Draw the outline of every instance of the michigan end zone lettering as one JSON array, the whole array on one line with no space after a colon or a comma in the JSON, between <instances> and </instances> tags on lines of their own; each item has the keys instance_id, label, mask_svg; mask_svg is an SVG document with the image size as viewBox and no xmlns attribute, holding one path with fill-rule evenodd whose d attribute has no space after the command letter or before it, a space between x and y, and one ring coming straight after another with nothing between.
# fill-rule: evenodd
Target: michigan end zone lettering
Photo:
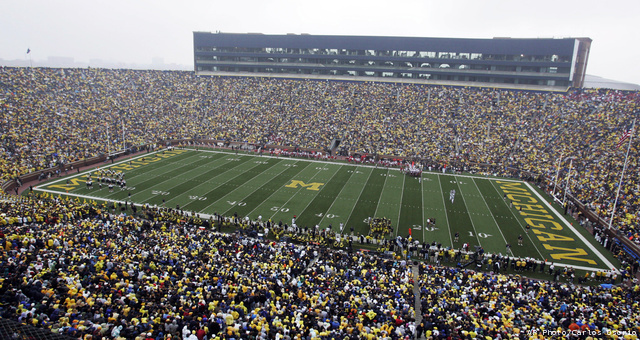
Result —
<instances>
[{"instance_id":1,"label":"michigan end zone lettering","mask_svg":"<svg viewBox=\"0 0 640 340\"><path fill-rule=\"evenodd\" d=\"M52 185L45 187L48 189L60 189L68 191L72 190L76 188L82 184L86 183L86 180L79 178L72 178L68 180L68 183L64 184L58 184Z\"/></svg>"},{"instance_id":2,"label":"michigan end zone lettering","mask_svg":"<svg viewBox=\"0 0 640 340\"><path fill-rule=\"evenodd\" d=\"M320 186L324 185L324 183L315 183L317 182L307 184L302 181L298 180L291 180L291 184L285 185L285 187L292 188L298 188L298 186L305 188L308 190L320 191Z\"/></svg>"},{"instance_id":3,"label":"michigan end zone lettering","mask_svg":"<svg viewBox=\"0 0 640 340\"><path fill-rule=\"evenodd\" d=\"M145 157L127 162L128 163L123 163L110 167L110 169L119 170L132 170L141 166L148 165L148 164L163 160L165 158L169 158L182 153L186 152L186 150L181 150L179 149L177 150L166 151L162 153L158 153L150 157Z\"/></svg>"},{"instance_id":4,"label":"michigan end zone lettering","mask_svg":"<svg viewBox=\"0 0 640 340\"><path fill-rule=\"evenodd\" d=\"M125 170L132 170L141 166L146 165L186 152L186 150L171 150L156 154L151 156L133 160L123 163L109 167L109 169L124 171ZM61 189L66 191L70 191L75 189L80 186L85 184L87 180L77 177L79 178L71 178L67 180L67 183L63 184L57 184L49 185L44 188L48 189Z\"/></svg>"},{"instance_id":5,"label":"michigan end zone lettering","mask_svg":"<svg viewBox=\"0 0 640 340\"><path fill-rule=\"evenodd\" d=\"M584 262L594 265L598 264L593 259L583 258L589 254L582 248L569 248L564 244L559 244L555 242L575 242L574 238L558 234L551 232L562 230L563 228L546 209L531 193L518 182L511 182L495 181L500 185L500 189L505 193L506 198L512 201L513 205L517 207L520 215L524 217L524 222L531 226L531 230L542 243L545 249L551 251L550 256L555 260L568 260ZM564 248L558 245L564 245Z\"/></svg>"}]
</instances>

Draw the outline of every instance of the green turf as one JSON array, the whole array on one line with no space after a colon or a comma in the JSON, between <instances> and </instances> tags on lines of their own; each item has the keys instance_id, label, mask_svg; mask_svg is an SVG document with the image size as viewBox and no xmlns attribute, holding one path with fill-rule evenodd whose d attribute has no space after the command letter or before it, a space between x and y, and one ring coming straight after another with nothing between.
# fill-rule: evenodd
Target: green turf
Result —
<instances>
[{"instance_id":1,"label":"green turf","mask_svg":"<svg viewBox=\"0 0 640 340\"><path fill-rule=\"evenodd\" d=\"M61 193L88 199L133 202L181 209L205 215L218 214L268 220L290 224L295 215L298 226L313 228L317 225L339 231L340 222L345 224L345 232L368 233L367 220L371 217L386 217L392 221L393 231L386 237L407 236L410 230L414 240L459 248L466 242L474 249L481 246L486 252L506 254L508 243L514 256L537 258L582 268L606 268L620 265L599 245L590 245L594 239L573 220L563 215L547 196L525 183L510 180L425 172L420 180L403 174L399 170L369 166L211 151L175 150L140 156L113 164L103 164L103 168L116 169L125 173L127 189L115 188L111 193L105 186L100 190L94 178L94 189L88 189L85 184L86 172L37 186L36 190L57 194ZM523 244L518 246L518 235L523 235ZM525 233L526 224L534 225ZM450 195L454 189L455 193L452 201ZM457 232L460 240L453 240Z\"/></svg>"}]
</instances>

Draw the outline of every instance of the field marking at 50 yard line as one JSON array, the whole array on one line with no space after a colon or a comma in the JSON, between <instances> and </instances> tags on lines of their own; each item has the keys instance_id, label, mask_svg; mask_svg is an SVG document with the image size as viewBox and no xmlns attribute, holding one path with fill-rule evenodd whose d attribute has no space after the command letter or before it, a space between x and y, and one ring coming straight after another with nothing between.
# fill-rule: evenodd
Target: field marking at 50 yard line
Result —
<instances>
[{"instance_id":1,"label":"field marking at 50 yard line","mask_svg":"<svg viewBox=\"0 0 640 340\"><path fill-rule=\"evenodd\" d=\"M236 191L241 189L245 185L249 184L249 189L254 179L257 183L260 177L265 173L262 172L241 185L240 185L229 191L225 194L221 196L205 207L201 209L202 213L217 203L225 200L228 196L233 195ZM264 181L263 185L257 185L256 189L253 190L252 194L259 190L263 187L269 183L269 181ZM281 171L276 175L271 178L276 177L286 171L288 168L283 166ZM250 169L253 169L261 165L263 165L256 161L254 166ZM225 213L234 208L233 206L225 210ZM206 196L211 192L212 192L216 189L212 189L204 196ZM215 188L217 188L227 183L222 183ZM232 179L242 175L243 174L239 174ZM276 163L271 166L276 166L279 162ZM244 199L245 199L249 196L245 196Z\"/></svg>"},{"instance_id":2,"label":"field marking at 50 yard line","mask_svg":"<svg viewBox=\"0 0 640 340\"><path fill-rule=\"evenodd\" d=\"M252 215L269 200L277 193L282 189L277 189L279 190L274 190L270 195L261 202L257 203L253 209L244 215L246 216L250 216ZM298 162L299 164L299 161L295 161L294 163L289 163L292 164L297 165ZM225 213L226 213L232 209L233 207L228 209ZM243 199L244 202L250 195ZM270 216L271 219L277 212ZM303 168L301 172L305 170ZM265 221L268 220L265 217ZM268 182L264 184L266 185Z\"/></svg>"},{"instance_id":3,"label":"field marking at 50 yard line","mask_svg":"<svg viewBox=\"0 0 640 340\"><path fill-rule=\"evenodd\" d=\"M290 195L289 199L282 204L282 207L287 207L288 203L302 191L302 186L298 191ZM309 182L313 182L313 178L314 180L318 174L319 175L323 171L316 168L316 172L313 175L309 180ZM269 219L273 219L281 210L275 210ZM282 188L279 189L274 191L270 196L270 197L274 194L282 189ZM333 176L338 172L336 169L336 171L332 177L333 179Z\"/></svg>"},{"instance_id":4,"label":"field marking at 50 yard line","mask_svg":"<svg viewBox=\"0 0 640 340\"><path fill-rule=\"evenodd\" d=\"M246 202L248 198L249 198L256 192L262 188L270 182L265 180L265 183L257 188L252 192L244 196L242 199L234 200L234 202ZM279 190L275 190L260 203L256 204L256 206L249 212L244 216L251 216L256 209L262 205L262 203L269 201L268 200ZM229 213L234 209L234 204L223 212L223 216ZM296 166L300 162L296 160L292 163L282 163L285 164L292 164L289 166ZM277 175L279 175L286 171L288 166L283 166L283 170ZM202 210L205 210L210 207L208 206ZM257 176L253 178L257 178ZM304 171L304 169L301 170Z\"/></svg>"}]
</instances>

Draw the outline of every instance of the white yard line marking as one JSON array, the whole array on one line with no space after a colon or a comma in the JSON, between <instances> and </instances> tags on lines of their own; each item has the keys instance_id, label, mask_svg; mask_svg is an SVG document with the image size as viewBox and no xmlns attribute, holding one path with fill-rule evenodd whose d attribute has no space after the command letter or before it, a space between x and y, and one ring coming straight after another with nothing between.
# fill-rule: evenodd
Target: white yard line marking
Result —
<instances>
[{"instance_id":1,"label":"white yard line marking","mask_svg":"<svg viewBox=\"0 0 640 340\"><path fill-rule=\"evenodd\" d=\"M400 220L402 208L403 205L402 202L404 194L404 189L406 178L406 176L403 176L403 180L402 189L400 197L399 211L398 216L398 222L397 220L394 236L394 238L397 238L398 234L398 230L400 225Z\"/></svg>"},{"instance_id":2,"label":"white yard line marking","mask_svg":"<svg viewBox=\"0 0 640 340\"><path fill-rule=\"evenodd\" d=\"M351 212L347 218L347 222L349 221L352 215L354 210L357 205L358 201L360 201L361 196L371 176L374 171L372 170L367 178L367 180L365 181L358 198L352 208ZM333 203L332 204L333 206Z\"/></svg>"},{"instance_id":3,"label":"white yard line marking","mask_svg":"<svg viewBox=\"0 0 640 340\"><path fill-rule=\"evenodd\" d=\"M328 209L324 212L323 216L319 222L318 221L318 225L321 225L325 218L327 213L331 210L333 206L340 196L342 192L346 186L346 184L353 176L356 172L354 169L349 177L341 189L339 193L338 193ZM330 180L326 183L329 183L335 176L340 170L342 168L339 168L332 176ZM313 201L312 199L303 210L303 214L306 211L309 206ZM343 223L345 223L345 226L348 221L348 217Z\"/></svg>"},{"instance_id":4,"label":"white yard line marking","mask_svg":"<svg viewBox=\"0 0 640 340\"><path fill-rule=\"evenodd\" d=\"M482 247L482 244L478 235L478 233L472 218L470 215L469 211L468 206L466 203L466 201L461 189L460 184L459 186L458 180L456 176L453 176L455 181L456 186L460 193L461 198L462 196L463 203L465 206L465 210L472 225L473 231L474 229L474 233L479 245Z\"/></svg>"},{"instance_id":5,"label":"white yard line marking","mask_svg":"<svg viewBox=\"0 0 640 340\"><path fill-rule=\"evenodd\" d=\"M451 226L448 219L447 209L441 182L440 179L440 175L438 175L437 179L440 187L440 194L442 198L443 204L443 208L445 217L447 224L447 228L449 233L451 245L452 248L453 246L453 239L451 233Z\"/></svg>"},{"instance_id":6,"label":"white yard line marking","mask_svg":"<svg viewBox=\"0 0 640 340\"><path fill-rule=\"evenodd\" d=\"M302 186L296 193L292 194L289 198L281 207L282 208L286 207L289 202L299 193L302 191ZM315 177L323 171L321 170L317 170L315 174L311 178L309 182L312 182ZM277 210L270 217L269 219L271 219L281 211ZM281 190L283 188L279 188L281 189L275 190L272 194L272 195ZM334 177L339 170L334 173ZM304 171L304 169L303 168L300 172ZM310 200L313 201L313 199ZM302 214L298 215L299 216Z\"/></svg>"}]
</instances>

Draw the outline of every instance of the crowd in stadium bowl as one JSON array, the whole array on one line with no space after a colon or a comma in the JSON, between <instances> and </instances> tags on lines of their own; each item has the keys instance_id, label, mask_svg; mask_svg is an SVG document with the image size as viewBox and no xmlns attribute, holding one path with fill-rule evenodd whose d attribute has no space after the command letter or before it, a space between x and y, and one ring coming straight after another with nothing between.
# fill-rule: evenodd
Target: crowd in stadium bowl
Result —
<instances>
[{"instance_id":1,"label":"crowd in stadium bowl","mask_svg":"<svg viewBox=\"0 0 640 340\"><path fill-rule=\"evenodd\" d=\"M412 272L406 262L378 259L359 254L331 253L324 247L265 241L229 234L214 233L211 229L199 228L171 213L152 210L153 220L113 214L110 209L70 200L34 196L3 201L2 281L0 287L1 316L29 324L51 328L55 332L76 337L90 335L94 338L186 338L192 334L201 340L205 334L210 339L278 339L343 338L348 335L370 338L385 334L394 339L403 338L412 331L415 317ZM8 217L22 214L41 222L31 222ZM24 211L25 206L33 207L32 214Z\"/></svg>"},{"instance_id":2,"label":"crowd in stadium bowl","mask_svg":"<svg viewBox=\"0 0 640 340\"><path fill-rule=\"evenodd\" d=\"M342 138L341 148L349 153L416 158L434 169L445 168L512 176L523 171L541 175L548 180L558 179L558 191L569 181L569 192L607 220L611 215L625 158L626 145L617 148L618 137L630 126L640 109L640 93L609 90L572 90L567 93L545 93L473 88L460 88L386 83L313 81L266 78L238 78L200 77L191 72L84 69L6 68L0 69L2 129L0 174L5 180L34 171L120 149L126 145L139 145L160 140L187 138L200 138L323 149L328 148L334 138ZM625 232L628 238L639 241L640 186L637 139L632 145L613 224Z\"/></svg>"},{"instance_id":3,"label":"crowd in stadium bowl","mask_svg":"<svg viewBox=\"0 0 640 340\"><path fill-rule=\"evenodd\" d=\"M422 331L434 339L450 333L462 339L512 337L514 329L571 329L572 325L613 329L638 329L639 321L630 310L638 308L638 289L569 288L565 285L540 283L491 274L422 266L420 278L413 277L407 264L360 255L333 253L321 248L264 242L192 229L178 219L122 217L79 202L42 198L11 198L2 203L3 252L2 315L77 336L144 338L190 337L200 338L217 330L220 338L370 338L400 339ZM340 149L350 154L413 158L427 167L513 177L524 172L538 175L560 193L568 183L570 193L606 220L611 215L627 150L625 144L618 147L618 140L640 111L640 93L608 90L572 90L566 94L365 82L312 81L265 78L200 77L191 72L88 69L4 68L0 68L0 127L2 131L0 178L7 181L25 174L131 146L172 139L196 138L321 149L327 149L334 138L342 138ZM640 190L637 138L633 138L613 225L635 242L640 242ZM422 290L423 325L414 325L413 284ZM448 294L433 293L434 283L453 288Z\"/></svg>"},{"instance_id":4,"label":"crowd in stadium bowl","mask_svg":"<svg viewBox=\"0 0 640 340\"><path fill-rule=\"evenodd\" d=\"M331 249L313 244L294 244L253 238L239 233L226 234L193 225L193 218L165 208L144 207L140 217L127 216L100 205L36 194L18 198L6 196L0 205L3 211L0 291L0 317L50 329L56 333L84 339L265 339L409 339L422 336L428 339L534 339L565 338L568 331L576 331L574 338L634 338L640 331L640 316L634 312L640 302L640 286L627 283L613 287L581 286L565 283L533 280L511 275L421 263L415 277L412 263L401 258L385 259L366 253ZM420 292L420 315L415 311L415 288Z\"/></svg>"},{"instance_id":5,"label":"crowd in stadium bowl","mask_svg":"<svg viewBox=\"0 0 640 340\"><path fill-rule=\"evenodd\" d=\"M506 276L448 268L436 267L422 263L419 278L423 319L417 330L425 333L427 338L482 339L507 339L511 338L538 339L560 338L571 339L627 338L636 336L640 317L632 311L637 307L640 291L637 287L630 291L622 288L607 290L597 287L572 287L567 285L527 279L516 279Z\"/></svg>"}]
</instances>

